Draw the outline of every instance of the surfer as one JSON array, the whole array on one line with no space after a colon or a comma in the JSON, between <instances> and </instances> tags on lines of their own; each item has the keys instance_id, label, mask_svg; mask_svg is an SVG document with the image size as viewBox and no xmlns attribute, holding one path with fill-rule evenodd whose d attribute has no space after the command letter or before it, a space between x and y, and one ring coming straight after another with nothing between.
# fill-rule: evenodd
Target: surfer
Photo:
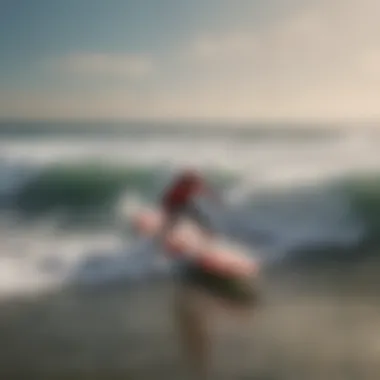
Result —
<instances>
[{"instance_id":1,"label":"surfer","mask_svg":"<svg viewBox=\"0 0 380 380\"><path fill-rule=\"evenodd\" d=\"M196 378L206 378L209 372L210 356L210 343L209 330L206 325L208 310L214 300L223 300L225 303L245 309L254 302L255 296L245 280L240 278L228 278L219 273L207 272L197 264L196 260L183 258L179 260L179 281L174 311L181 341L187 357L190 361L195 372ZM161 242L165 241L172 230L182 218L188 218L196 224L208 243L212 241L214 234L210 221L197 206L196 197L203 195L211 195L212 199L221 200L206 182L202 175L197 171L189 169L182 172L166 190L161 200L161 204L164 214L165 223L158 235Z\"/></svg>"},{"instance_id":2,"label":"surfer","mask_svg":"<svg viewBox=\"0 0 380 380\"><path fill-rule=\"evenodd\" d=\"M195 371L195 377L200 378L207 378L209 356L209 339L207 330L205 324L205 318L204 311L200 303L200 299L195 293L192 285L194 283L189 277L190 269L194 266L187 260L180 261L180 283L177 289L177 296L175 300L174 311L175 317L182 346L185 351L185 355L189 360L192 367ZM194 222L204 237L209 241L212 239L213 233L209 219L201 212L196 203L196 198L203 195L211 195L215 198L215 194L207 184L202 175L197 170L187 169L180 173L180 174L165 191L161 201L161 207L164 213L165 222L159 234L159 239L163 242L170 233L183 218L187 218Z\"/></svg>"}]
</instances>

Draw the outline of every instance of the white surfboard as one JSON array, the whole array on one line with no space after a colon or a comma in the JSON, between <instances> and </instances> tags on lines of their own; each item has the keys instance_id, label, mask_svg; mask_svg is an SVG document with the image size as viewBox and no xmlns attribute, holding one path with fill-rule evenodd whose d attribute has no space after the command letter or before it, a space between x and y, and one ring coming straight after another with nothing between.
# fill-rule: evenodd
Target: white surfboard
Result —
<instances>
[{"instance_id":1,"label":"white surfboard","mask_svg":"<svg viewBox=\"0 0 380 380\"><path fill-rule=\"evenodd\" d=\"M257 274L259 267L258 262L248 255L243 249L231 244L223 243L220 239L216 239L211 242L207 242L197 227L190 223L182 222L167 236L164 242L168 254L175 257L185 256L190 257L200 264L203 268L211 271L230 275L251 276ZM131 222L136 233L145 237L154 237L160 230L164 222L164 216L159 210L142 210L135 213L132 217Z\"/></svg>"}]
</instances>

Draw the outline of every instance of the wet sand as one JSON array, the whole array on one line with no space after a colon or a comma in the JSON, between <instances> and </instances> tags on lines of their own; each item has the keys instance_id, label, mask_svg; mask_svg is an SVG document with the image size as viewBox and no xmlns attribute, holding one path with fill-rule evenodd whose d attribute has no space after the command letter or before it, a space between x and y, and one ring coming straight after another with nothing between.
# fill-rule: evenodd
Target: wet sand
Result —
<instances>
[{"instance_id":1,"label":"wet sand","mask_svg":"<svg viewBox=\"0 0 380 380\"><path fill-rule=\"evenodd\" d=\"M226 315L210 320L215 342L213 373L215 379L300 380L377 380L380 375L380 260L367 259L363 262L319 265L315 267L291 267L264 272L260 285L262 292L262 302L245 324ZM166 280L137 287L121 284L107 288L79 289L68 289L32 299L16 300L1 303L0 319L0 379L137 379L141 380L160 379L188 379L179 350L170 310L174 285Z\"/></svg>"}]
</instances>

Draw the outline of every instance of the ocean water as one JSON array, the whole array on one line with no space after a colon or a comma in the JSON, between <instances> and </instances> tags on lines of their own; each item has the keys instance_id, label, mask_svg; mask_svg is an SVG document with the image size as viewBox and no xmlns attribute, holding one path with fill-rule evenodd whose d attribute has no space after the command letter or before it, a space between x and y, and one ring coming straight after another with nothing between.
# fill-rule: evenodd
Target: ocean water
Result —
<instances>
[{"instance_id":1,"label":"ocean water","mask_svg":"<svg viewBox=\"0 0 380 380\"><path fill-rule=\"evenodd\" d=\"M227 237L243 245L266 265L282 262L291 258L293 253L300 250L311 251L316 248L350 249L369 243L377 245L380 228L380 135L376 130L327 126L298 128L289 126L257 126L229 128L193 125L167 126L160 124L86 124L1 122L0 128L0 297L12 297L22 294L34 294L75 283L98 285L121 280L144 281L155 275L168 273L170 263L163 261L148 241L139 240L129 231L128 214L137 207L153 207L161 192L179 168L190 165L202 169L213 185L222 193L225 200L225 208L205 205L217 229Z\"/></svg>"}]
</instances>

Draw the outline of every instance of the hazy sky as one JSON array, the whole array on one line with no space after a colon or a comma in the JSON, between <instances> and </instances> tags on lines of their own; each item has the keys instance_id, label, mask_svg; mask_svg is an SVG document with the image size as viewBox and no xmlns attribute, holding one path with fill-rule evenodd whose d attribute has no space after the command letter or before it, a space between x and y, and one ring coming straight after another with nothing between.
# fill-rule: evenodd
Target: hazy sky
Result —
<instances>
[{"instance_id":1,"label":"hazy sky","mask_svg":"<svg viewBox=\"0 0 380 380\"><path fill-rule=\"evenodd\" d=\"M295 118L345 118L380 117L380 0L107 0L0 0L0 117L55 118L204 118L232 119Z\"/></svg>"}]
</instances>

